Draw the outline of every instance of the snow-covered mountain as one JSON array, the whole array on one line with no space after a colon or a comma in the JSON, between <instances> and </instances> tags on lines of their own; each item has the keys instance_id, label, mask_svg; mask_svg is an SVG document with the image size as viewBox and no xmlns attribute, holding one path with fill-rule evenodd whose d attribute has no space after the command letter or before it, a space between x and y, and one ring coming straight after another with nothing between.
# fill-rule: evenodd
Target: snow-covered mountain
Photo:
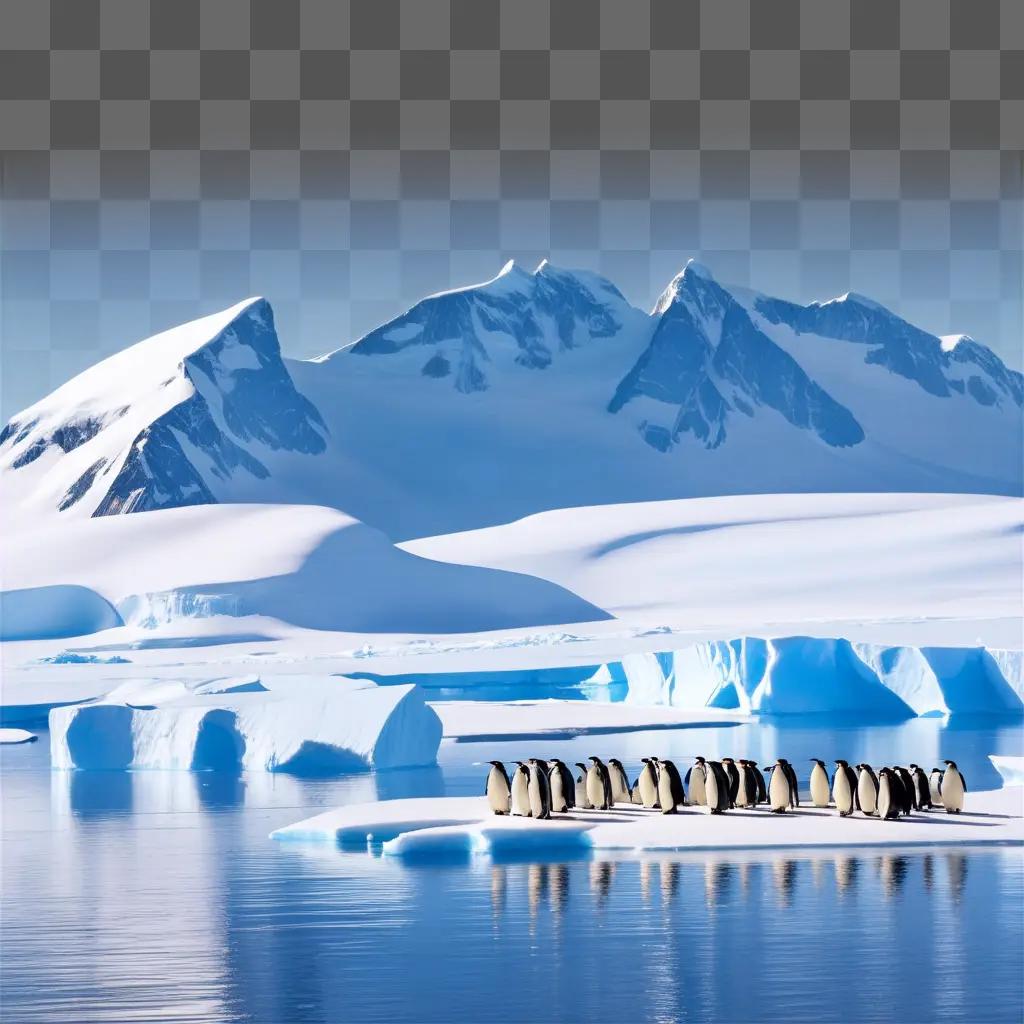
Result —
<instances>
[{"instance_id":1,"label":"snow-covered mountain","mask_svg":"<svg viewBox=\"0 0 1024 1024\"><path fill-rule=\"evenodd\" d=\"M215 502L233 494L230 485L269 480L266 453L280 450L311 454L325 451L327 431L316 408L297 391L282 360L271 308L264 299L250 299L228 310L154 336L99 363L12 419L0 434L1 470L16 495L30 494L58 511L100 516Z\"/></svg>"},{"instance_id":2,"label":"snow-covered mountain","mask_svg":"<svg viewBox=\"0 0 1024 1024\"><path fill-rule=\"evenodd\" d=\"M399 539L482 527L552 508L716 494L849 491L1021 493L1023 377L971 338L943 341L857 294L805 306L723 286L693 261L672 281L650 315L631 306L613 285L594 274L556 269L546 262L531 273L510 264L489 283L434 295L347 347L312 361L282 360L270 305L260 298L156 336L103 361L12 419L0 437L0 470L7 511L16 517L104 515L210 502L316 503L339 508Z\"/></svg>"}]
</instances>

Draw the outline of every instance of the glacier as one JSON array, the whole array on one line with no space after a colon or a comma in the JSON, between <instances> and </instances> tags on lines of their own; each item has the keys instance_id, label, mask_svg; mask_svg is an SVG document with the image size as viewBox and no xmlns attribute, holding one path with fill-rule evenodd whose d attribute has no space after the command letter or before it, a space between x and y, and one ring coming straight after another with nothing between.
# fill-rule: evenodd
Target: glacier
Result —
<instances>
[{"instance_id":1,"label":"glacier","mask_svg":"<svg viewBox=\"0 0 1024 1024\"><path fill-rule=\"evenodd\" d=\"M268 689L258 680L171 681L150 685L126 684L95 701L58 707L49 712L51 761L53 768L118 770L141 769L262 771L301 774L328 774L435 764L442 733L441 721L414 685L380 687L369 681L340 678L293 677L281 688Z\"/></svg>"},{"instance_id":2,"label":"glacier","mask_svg":"<svg viewBox=\"0 0 1024 1024\"><path fill-rule=\"evenodd\" d=\"M1024 673L1020 651L990 651L984 648L957 648L894 646L852 642L846 639L793 636L772 638L744 637L726 641L711 641L662 652L629 654L619 661L602 665L589 682L596 684L625 683L625 702L640 705L664 705L684 709L734 709L756 715L826 715L885 721L914 717L977 714L1016 716L1024 714Z\"/></svg>"}]
</instances>

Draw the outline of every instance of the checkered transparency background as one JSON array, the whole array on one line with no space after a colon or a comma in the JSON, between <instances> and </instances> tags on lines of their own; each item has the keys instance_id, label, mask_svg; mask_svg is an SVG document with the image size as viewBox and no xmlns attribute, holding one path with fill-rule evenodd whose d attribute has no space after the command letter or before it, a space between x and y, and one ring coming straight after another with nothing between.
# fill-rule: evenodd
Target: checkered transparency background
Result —
<instances>
[{"instance_id":1,"label":"checkered transparency background","mask_svg":"<svg viewBox=\"0 0 1024 1024\"><path fill-rule=\"evenodd\" d=\"M701 258L723 280L806 301L856 288L936 332L966 331L1021 364L1021 152L1024 147L1024 2L1001 0L202 0L5 0L0 11L0 117L4 413L10 414L98 358L148 333L260 292L273 300L286 352L308 356L343 344L433 290L490 277L507 258L593 268L610 276L634 302L647 306L689 256Z\"/></svg>"}]
</instances>

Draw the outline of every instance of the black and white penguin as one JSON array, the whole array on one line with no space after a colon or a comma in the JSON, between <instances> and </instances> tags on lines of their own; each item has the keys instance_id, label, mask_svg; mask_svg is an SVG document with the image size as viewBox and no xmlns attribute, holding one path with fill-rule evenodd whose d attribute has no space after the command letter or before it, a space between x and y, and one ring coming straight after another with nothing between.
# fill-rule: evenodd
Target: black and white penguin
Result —
<instances>
[{"instance_id":1,"label":"black and white penguin","mask_svg":"<svg viewBox=\"0 0 1024 1024\"><path fill-rule=\"evenodd\" d=\"M915 764L910 764L910 773L915 788L916 806L918 810L930 810L932 807L932 803L928 778L920 767Z\"/></svg>"},{"instance_id":2,"label":"black and white penguin","mask_svg":"<svg viewBox=\"0 0 1024 1024\"><path fill-rule=\"evenodd\" d=\"M942 806L941 791L941 786L942 770L934 767L929 775L929 788L931 801L934 806Z\"/></svg>"},{"instance_id":3,"label":"black and white penguin","mask_svg":"<svg viewBox=\"0 0 1024 1024\"><path fill-rule=\"evenodd\" d=\"M630 792L630 804L641 806L642 802L640 793L639 776L633 783Z\"/></svg>"},{"instance_id":4,"label":"black and white penguin","mask_svg":"<svg viewBox=\"0 0 1024 1024\"><path fill-rule=\"evenodd\" d=\"M616 758L610 758L607 767L612 789L612 798L615 803L631 803L630 789L627 775L620 760Z\"/></svg>"},{"instance_id":5,"label":"black and white penguin","mask_svg":"<svg viewBox=\"0 0 1024 1024\"><path fill-rule=\"evenodd\" d=\"M706 805L705 787L706 771L706 762L704 757L698 755L693 766L687 771L684 782L688 794L689 804L697 806Z\"/></svg>"},{"instance_id":6,"label":"black and white penguin","mask_svg":"<svg viewBox=\"0 0 1024 1024\"><path fill-rule=\"evenodd\" d=\"M682 780L676 767L671 760L660 760L659 764L658 793L662 814L672 814L677 813L677 807L686 803Z\"/></svg>"},{"instance_id":7,"label":"black and white penguin","mask_svg":"<svg viewBox=\"0 0 1024 1024\"><path fill-rule=\"evenodd\" d=\"M721 764L727 775L729 784L729 794L730 808L735 807L739 784L739 772L734 759L730 757L721 758Z\"/></svg>"},{"instance_id":8,"label":"black and white penguin","mask_svg":"<svg viewBox=\"0 0 1024 1024\"><path fill-rule=\"evenodd\" d=\"M915 809L916 801L916 796L914 782L909 772L904 768L900 766L894 766L892 770L895 776L897 776L902 787L902 799L901 810L904 815L908 815Z\"/></svg>"},{"instance_id":9,"label":"black and white penguin","mask_svg":"<svg viewBox=\"0 0 1024 1024\"><path fill-rule=\"evenodd\" d=\"M782 766L790 785L790 802L791 807L799 807L800 803L799 794L799 784L796 772L790 762L784 758L778 758L778 763Z\"/></svg>"},{"instance_id":10,"label":"black and white penguin","mask_svg":"<svg viewBox=\"0 0 1024 1024\"><path fill-rule=\"evenodd\" d=\"M870 766L866 764L857 765L858 772L857 797L861 811L867 816L877 815L878 785L878 780Z\"/></svg>"},{"instance_id":11,"label":"black and white penguin","mask_svg":"<svg viewBox=\"0 0 1024 1024\"><path fill-rule=\"evenodd\" d=\"M718 814L730 809L731 804L729 796L729 778L722 764L717 761L708 761L706 765L705 792L706 804L711 814Z\"/></svg>"},{"instance_id":12,"label":"black and white penguin","mask_svg":"<svg viewBox=\"0 0 1024 1024\"><path fill-rule=\"evenodd\" d=\"M760 770L757 762L753 760L749 760L749 764L753 770L757 788L757 804L767 803L768 799L767 788L763 772Z\"/></svg>"},{"instance_id":13,"label":"black and white penguin","mask_svg":"<svg viewBox=\"0 0 1024 1024\"><path fill-rule=\"evenodd\" d=\"M839 813L843 817L850 816L855 809L857 793L857 780L847 761L838 758L835 763L836 767L832 782L832 795Z\"/></svg>"},{"instance_id":14,"label":"black and white penguin","mask_svg":"<svg viewBox=\"0 0 1024 1024\"><path fill-rule=\"evenodd\" d=\"M829 807L830 791L828 774L823 760L812 758L811 760L814 766L811 770L810 781L810 790L813 806L821 808Z\"/></svg>"},{"instance_id":15,"label":"black and white penguin","mask_svg":"<svg viewBox=\"0 0 1024 1024\"><path fill-rule=\"evenodd\" d=\"M564 762L556 758L547 760L548 774L551 796L551 810L555 813L564 813L575 806L575 784L572 774Z\"/></svg>"},{"instance_id":16,"label":"black and white penguin","mask_svg":"<svg viewBox=\"0 0 1024 1024\"><path fill-rule=\"evenodd\" d=\"M551 815L551 796L546 762L542 762L532 757L529 761L529 773L528 794L532 816L536 819L549 819Z\"/></svg>"},{"instance_id":17,"label":"black and white penguin","mask_svg":"<svg viewBox=\"0 0 1024 1024\"><path fill-rule=\"evenodd\" d=\"M785 813L793 804L792 786L786 767L787 762L779 758L775 764L765 770L771 773L768 788L769 805L772 813Z\"/></svg>"},{"instance_id":18,"label":"black and white penguin","mask_svg":"<svg viewBox=\"0 0 1024 1024\"><path fill-rule=\"evenodd\" d=\"M497 815L506 815L510 813L511 805L511 784L502 761L493 760L489 762L491 766L485 785L485 794L492 812Z\"/></svg>"},{"instance_id":19,"label":"black and white penguin","mask_svg":"<svg viewBox=\"0 0 1024 1024\"><path fill-rule=\"evenodd\" d=\"M745 759L738 759L739 784L735 801L735 806L744 808L757 806L757 781L755 770L752 766L750 761Z\"/></svg>"},{"instance_id":20,"label":"black and white penguin","mask_svg":"<svg viewBox=\"0 0 1024 1024\"><path fill-rule=\"evenodd\" d=\"M582 809L593 809L587 794L587 782L588 768L583 762L576 762L575 765L580 769L580 773L575 780L575 807Z\"/></svg>"},{"instance_id":21,"label":"black and white penguin","mask_svg":"<svg viewBox=\"0 0 1024 1024\"><path fill-rule=\"evenodd\" d=\"M529 792L530 770L522 761L515 761L516 767L513 777L511 788L511 814L518 816L532 816Z\"/></svg>"},{"instance_id":22,"label":"black and white penguin","mask_svg":"<svg viewBox=\"0 0 1024 1024\"><path fill-rule=\"evenodd\" d=\"M646 808L654 808L659 806L658 791L658 778L656 770L651 758L644 757L642 761L642 767L637 783L642 805Z\"/></svg>"},{"instance_id":23,"label":"black and white penguin","mask_svg":"<svg viewBox=\"0 0 1024 1024\"><path fill-rule=\"evenodd\" d=\"M940 793L943 805L948 813L960 814L963 808L967 789L966 783L955 762L947 759L943 761L947 767L942 776L940 787Z\"/></svg>"},{"instance_id":24,"label":"black and white penguin","mask_svg":"<svg viewBox=\"0 0 1024 1024\"><path fill-rule=\"evenodd\" d=\"M592 755L589 759L592 763L587 772L586 782L587 794L589 801L595 809L605 810L610 808L613 804L611 781L607 768L600 758Z\"/></svg>"},{"instance_id":25,"label":"black and white penguin","mask_svg":"<svg viewBox=\"0 0 1024 1024\"><path fill-rule=\"evenodd\" d=\"M901 784L890 769L886 767L880 769L878 775L878 798L877 807L879 819L890 820L898 819L901 809L901 796L897 789Z\"/></svg>"}]
</instances>

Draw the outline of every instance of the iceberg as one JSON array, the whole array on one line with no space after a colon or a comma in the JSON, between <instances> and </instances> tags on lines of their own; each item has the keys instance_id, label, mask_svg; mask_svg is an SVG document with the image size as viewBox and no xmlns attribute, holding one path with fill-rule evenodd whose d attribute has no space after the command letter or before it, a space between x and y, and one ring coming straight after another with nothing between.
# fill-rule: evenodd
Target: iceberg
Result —
<instances>
[{"instance_id":1,"label":"iceberg","mask_svg":"<svg viewBox=\"0 0 1024 1024\"><path fill-rule=\"evenodd\" d=\"M424 702L421 690L411 685L378 686L370 681L336 677L290 677L275 682L275 689L266 689L259 680L215 680L195 685L174 681L148 685L128 684L95 701L53 708L49 716L52 767L59 769L106 769L243 770L316 775L434 764L442 732L439 716Z\"/></svg>"},{"instance_id":2,"label":"iceberg","mask_svg":"<svg viewBox=\"0 0 1024 1024\"><path fill-rule=\"evenodd\" d=\"M704 808L688 806L669 816L633 805L617 805L607 812L574 811L543 820L490 814L485 797L459 797L402 799L341 807L275 830L270 837L278 841L331 844L349 851L361 850L406 859L462 859L476 855L512 860L554 855L587 857L596 851L686 851L905 846L937 846L963 844L1021 844L1024 840L1021 788L971 793L964 813L952 820L946 814L918 814L892 822L859 815L843 819L833 809L802 805L798 814L774 815L765 808L710 816Z\"/></svg>"},{"instance_id":3,"label":"iceberg","mask_svg":"<svg viewBox=\"0 0 1024 1024\"><path fill-rule=\"evenodd\" d=\"M18 728L0 728L0 744L8 744L12 745L35 742L38 738L36 735L26 730Z\"/></svg>"},{"instance_id":4,"label":"iceberg","mask_svg":"<svg viewBox=\"0 0 1024 1024\"><path fill-rule=\"evenodd\" d=\"M961 714L1021 715L1024 711L1022 696L1022 659L1019 652L969 648L894 646L852 642L842 638L791 637L769 639L750 637L701 643L676 650L653 653L631 653L618 662L600 667L591 681L624 678L627 688L625 702L638 705L665 705L688 709L713 708L759 714L835 714L885 721L916 717Z\"/></svg>"}]
</instances>

